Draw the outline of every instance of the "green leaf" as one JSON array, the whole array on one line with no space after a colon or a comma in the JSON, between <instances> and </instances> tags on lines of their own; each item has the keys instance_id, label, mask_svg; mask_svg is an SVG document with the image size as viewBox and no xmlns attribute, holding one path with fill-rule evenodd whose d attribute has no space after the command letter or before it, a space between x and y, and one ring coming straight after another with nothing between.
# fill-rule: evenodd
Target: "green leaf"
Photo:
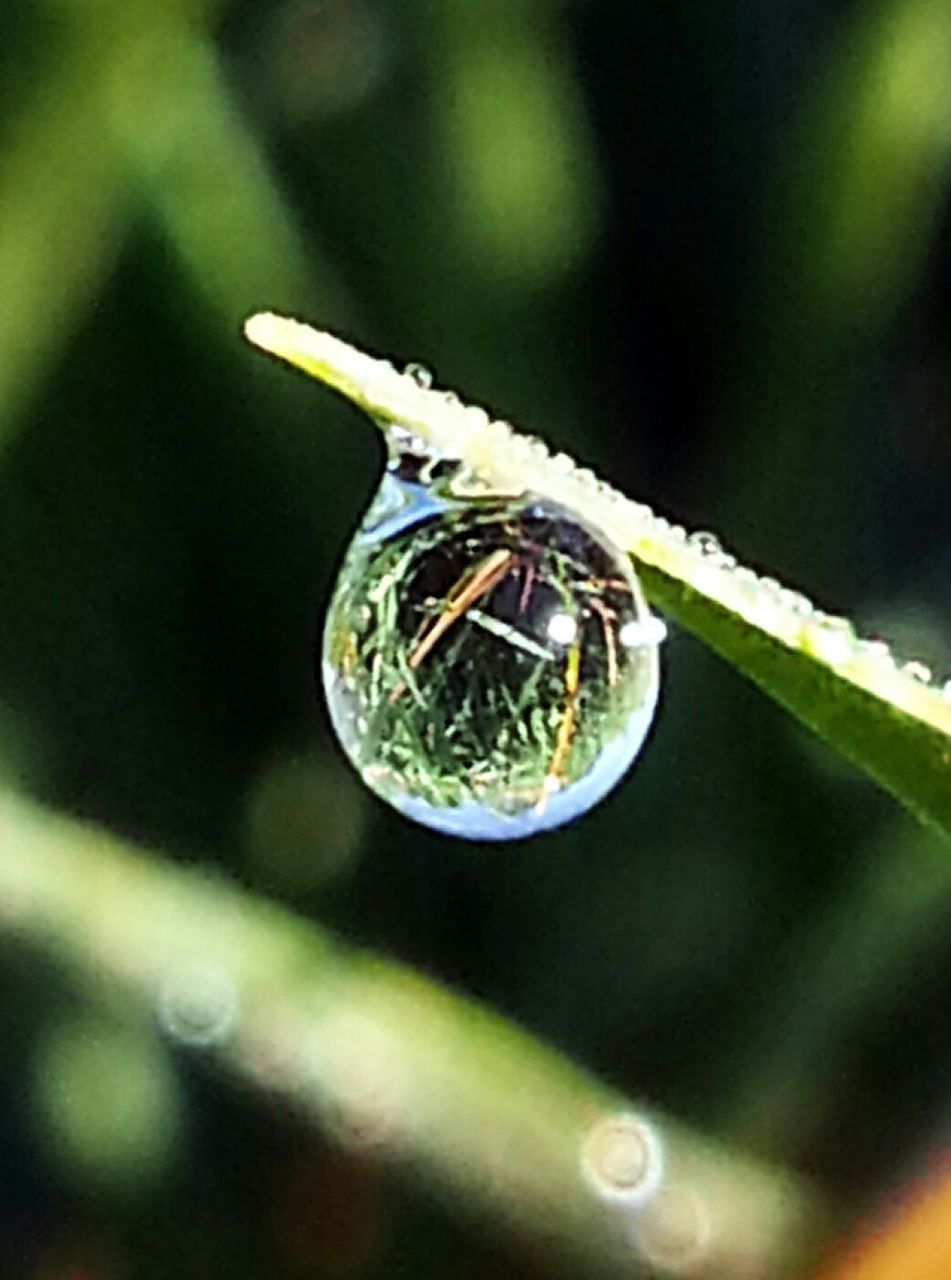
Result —
<instances>
[{"instance_id":1,"label":"green leaf","mask_svg":"<svg viewBox=\"0 0 951 1280\"><path fill-rule=\"evenodd\" d=\"M823 739L862 768L922 820L934 825L946 835L951 834L951 703L935 689L892 667L883 653L881 690L866 688L815 655L782 642L691 587L690 583L643 563L639 572L648 598L698 636ZM840 627L844 644L863 644ZM895 698L886 696L886 684L894 685ZM904 706L898 704L899 693L905 700Z\"/></svg>"},{"instance_id":2,"label":"green leaf","mask_svg":"<svg viewBox=\"0 0 951 1280\"><path fill-rule=\"evenodd\" d=\"M637 563L649 599L739 669L812 730L863 769L921 819L951 836L951 684L940 690L920 663L899 663L882 642L859 639L849 621L822 613L800 594L737 563L709 533L689 534L614 490L565 455L552 456L543 443L521 435L480 408L463 404L454 394L436 390L324 332L276 315L260 314L247 321L246 334L252 342L339 391L384 427L391 424L408 430L444 456L461 459L481 481L501 492L535 491L574 510L628 551Z\"/></svg>"}]
</instances>

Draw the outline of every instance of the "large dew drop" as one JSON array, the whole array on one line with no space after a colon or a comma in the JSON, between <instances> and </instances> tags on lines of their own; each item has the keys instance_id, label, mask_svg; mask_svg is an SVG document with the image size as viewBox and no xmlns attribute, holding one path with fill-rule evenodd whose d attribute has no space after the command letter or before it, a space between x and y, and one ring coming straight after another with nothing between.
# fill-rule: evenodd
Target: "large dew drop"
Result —
<instances>
[{"instance_id":1,"label":"large dew drop","mask_svg":"<svg viewBox=\"0 0 951 1280\"><path fill-rule=\"evenodd\" d=\"M431 460L409 439L396 440L382 486L344 559L328 613L323 642L323 679L332 722L348 756L371 789L407 816L445 833L477 840L516 839L558 826L587 811L617 784L640 749L654 716L659 680L658 648L664 626L649 613L627 556L573 513L540 497L454 497L452 465Z\"/></svg>"}]
</instances>

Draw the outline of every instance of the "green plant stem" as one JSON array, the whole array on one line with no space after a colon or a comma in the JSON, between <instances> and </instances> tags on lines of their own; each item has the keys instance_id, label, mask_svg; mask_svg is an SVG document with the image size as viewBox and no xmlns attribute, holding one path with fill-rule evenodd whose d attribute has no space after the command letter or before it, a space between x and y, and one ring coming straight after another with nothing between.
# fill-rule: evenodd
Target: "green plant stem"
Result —
<instances>
[{"instance_id":1,"label":"green plant stem","mask_svg":"<svg viewBox=\"0 0 951 1280\"><path fill-rule=\"evenodd\" d=\"M654 1260L661 1274L679 1247L685 1274L783 1276L801 1264L816 1235L819 1217L812 1198L792 1178L729 1153L657 1115L636 1108L501 1018L396 965L342 945L318 928L197 872L177 869L137 852L102 831L51 815L0 792L0 927L55 957L99 998L125 998L168 1015L169 991L178 991L193 1009L210 972L217 990L227 987L233 1015L199 1036L208 1054L247 1084L290 1103L341 1141L412 1168L473 1213L546 1247L558 1261L607 1275L630 1275L635 1263ZM637 1153L652 1152L640 1183L626 1176Z\"/></svg>"}]
</instances>

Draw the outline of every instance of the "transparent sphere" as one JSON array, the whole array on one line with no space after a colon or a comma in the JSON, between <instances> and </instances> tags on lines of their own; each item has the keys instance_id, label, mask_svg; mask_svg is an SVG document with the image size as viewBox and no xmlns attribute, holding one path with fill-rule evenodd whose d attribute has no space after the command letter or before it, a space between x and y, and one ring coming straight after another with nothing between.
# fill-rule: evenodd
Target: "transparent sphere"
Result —
<instances>
[{"instance_id":1,"label":"transparent sphere","mask_svg":"<svg viewBox=\"0 0 951 1280\"><path fill-rule=\"evenodd\" d=\"M572 513L542 498L453 500L395 467L384 478L383 486L344 560L328 612L323 642L323 681L332 722L345 751L370 788L403 813L442 832L473 839L511 840L555 827L588 810L616 785L638 753L654 716L659 681L658 645L664 626L649 614L628 557Z\"/></svg>"}]
</instances>

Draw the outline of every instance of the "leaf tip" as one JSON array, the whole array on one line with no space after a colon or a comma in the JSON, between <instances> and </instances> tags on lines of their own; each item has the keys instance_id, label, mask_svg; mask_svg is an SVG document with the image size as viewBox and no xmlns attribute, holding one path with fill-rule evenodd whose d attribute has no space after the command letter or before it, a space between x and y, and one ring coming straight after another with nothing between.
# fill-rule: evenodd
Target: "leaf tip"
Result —
<instances>
[{"instance_id":1,"label":"leaf tip","mask_svg":"<svg viewBox=\"0 0 951 1280\"><path fill-rule=\"evenodd\" d=\"M280 339L280 329L282 325L286 325L288 321L271 312L260 312L249 317L245 322L243 328L244 334L248 341L261 349L273 354L278 354Z\"/></svg>"}]
</instances>

